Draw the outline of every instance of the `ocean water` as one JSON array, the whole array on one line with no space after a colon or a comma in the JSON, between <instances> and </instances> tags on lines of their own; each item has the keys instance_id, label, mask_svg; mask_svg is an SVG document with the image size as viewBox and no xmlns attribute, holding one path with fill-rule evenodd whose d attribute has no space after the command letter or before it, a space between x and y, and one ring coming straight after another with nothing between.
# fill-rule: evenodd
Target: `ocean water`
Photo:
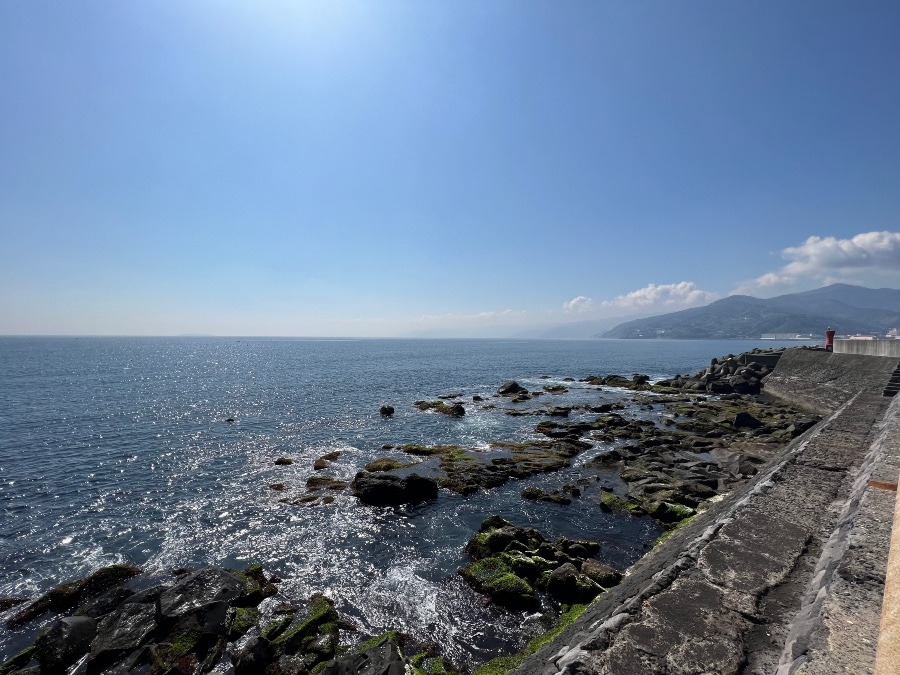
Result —
<instances>
[{"instance_id":1,"label":"ocean water","mask_svg":"<svg viewBox=\"0 0 900 675\"><path fill-rule=\"evenodd\" d=\"M452 443L487 449L490 441L535 438L534 425L543 418L506 416L502 399L494 410L472 404L472 395L492 396L504 381L515 379L530 389L589 375L645 373L657 378L700 370L711 358L773 343L734 341L325 340L257 338L63 338L5 337L0 346L0 597L34 597L58 583L84 576L100 566L122 561L142 566L149 575L166 575L174 568L219 564L240 566L256 561L283 579L282 590L290 594L327 593L362 632L374 633L392 627L441 646L448 657L466 666L518 647L536 626L486 604L461 581L457 571L466 561L462 548L484 518L495 513L553 535L601 540L600 558L622 569L639 558L660 529L651 519L602 512L587 499L565 506L524 501L519 492L528 485L557 486L566 481L566 471L508 483L497 489L465 497L443 492L437 501L412 507L372 508L341 492L332 505L312 507L289 506L278 499L301 492L318 456L336 450L342 454L324 473L348 480L370 460L387 454L382 445ZM628 393L566 382L569 394L536 398L531 407L628 400ZM413 401L459 392L466 398L467 415L459 419L414 408ZM22 631L0 630L0 662L27 643L50 617ZM394 418L381 418L378 407L387 402L397 408ZM607 448L597 445L575 461L584 462ZM293 466L275 466L278 456L294 458ZM268 489L276 481L289 485L284 494Z\"/></svg>"}]
</instances>

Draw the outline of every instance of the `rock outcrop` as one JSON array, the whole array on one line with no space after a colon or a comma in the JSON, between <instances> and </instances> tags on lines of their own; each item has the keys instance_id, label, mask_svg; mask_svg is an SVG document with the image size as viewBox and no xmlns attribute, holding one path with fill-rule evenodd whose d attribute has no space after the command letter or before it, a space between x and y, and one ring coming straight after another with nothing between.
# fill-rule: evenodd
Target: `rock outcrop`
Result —
<instances>
[{"instance_id":1,"label":"rock outcrop","mask_svg":"<svg viewBox=\"0 0 900 675\"><path fill-rule=\"evenodd\" d=\"M387 633L357 645L340 647L340 629L352 629L352 625L342 620L330 599L318 593L302 600L284 597L258 564L239 570L210 567L177 576L173 581L135 592L123 585L125 566L106 567L88 578L62 585L78 591L80 601L93 601L76 608L69 601L45 611L47 595L34 602L29 613L17 615L19 627L47 611L72 612L58 617L30 646L0 665L2 675L61 675L65 673L94 674L198 675L212 671L240 675L301 675L316 671L329 675L403 675L414 668L450 675L454 672L441 658L422 653L407 659L401 650L396 633Z\"/></svg>"},{"instance_id":2,"label":"rock outcrop","mask_svg":"<svg viewBox=\"0 0 900 675\"><path fill-rule=\"evenodd\" d=\"M486 595L496 604L511 610L534 610L541 606L539 592L563 604L586 603L620 580L622 576L593 558L601 550L598 542L562 539L550 543L537 529L516 526L499 516L491 516L483 522L478 533L467 543L466 552L474 561L460 570L460 574L476 590ZM600 585L599 580L604 581L608 586Z\"/></svg>"}]
</instances>

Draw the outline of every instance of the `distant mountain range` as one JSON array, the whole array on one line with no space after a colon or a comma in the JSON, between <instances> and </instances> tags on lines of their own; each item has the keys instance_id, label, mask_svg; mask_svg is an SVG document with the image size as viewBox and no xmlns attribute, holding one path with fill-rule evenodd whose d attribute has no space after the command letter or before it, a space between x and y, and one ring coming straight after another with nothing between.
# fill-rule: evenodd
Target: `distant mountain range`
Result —
<instances>
[{"instance_id":1,"label":"distant mountain range","mask_svg":"<svg viewBox=\"0 0 900 675\"><path fill-rule=\"evenodd\" d=\"M735 339L756 339L767 333L781 333L821 335L828 326L834 329L840 334L868 334L883 335L890 329L900 327L900 289L873 289L843 284L833 284L815 290L763 299L742 295L729 296L705 306L621 323L597 337L618 338Z\"/></svg>"},{"instance_id":2,"label":"distant mountain range","mask_svg":"<svg viewBox=\"0 0 900 675\"><path fill-rule=\"evenodd\" d=\"M602 333L619 325L624 321L626 317L613 317L615 318L596 319L530 327L517 331L509 336L516 338L543 339L588 339L597 337ZM632 316L630 320L636 319Z\"/></svg>"}]
</instances>

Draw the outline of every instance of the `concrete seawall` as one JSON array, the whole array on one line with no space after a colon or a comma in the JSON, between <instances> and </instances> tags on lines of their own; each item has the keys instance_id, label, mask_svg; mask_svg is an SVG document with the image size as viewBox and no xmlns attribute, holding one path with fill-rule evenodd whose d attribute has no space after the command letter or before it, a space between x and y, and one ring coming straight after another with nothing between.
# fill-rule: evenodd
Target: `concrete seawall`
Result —
<instances>
[{"instance_id":1,"label":"concrete seawall","mask_svg":"<svg viewBox=\"0 0 900 675\"><path fill-rule=\"evenodd\" d=\"M870 340L836 339L834 342L834 349L835 353L886 357L900 359L900 339Z\"/></svg>"},{"instance_id":2,"label":"concrete seawall","mask_svg":"<svg viewBox=\"0 0 900 675\"><path fill-rule=\"evenodd\" d=\"M881 393L898 360L789 349L765 385L767 392L827 415L823 421L793 441L752 480L703 513L636 564L621 585L602 595L557 640L526 660L515 672L524 674L595 673L608 675L713 673L717 675L868 673L873 672L895 493L883 487L896 483L900 463L900 397L886 398Z\"/></svg>"}]
</instances>

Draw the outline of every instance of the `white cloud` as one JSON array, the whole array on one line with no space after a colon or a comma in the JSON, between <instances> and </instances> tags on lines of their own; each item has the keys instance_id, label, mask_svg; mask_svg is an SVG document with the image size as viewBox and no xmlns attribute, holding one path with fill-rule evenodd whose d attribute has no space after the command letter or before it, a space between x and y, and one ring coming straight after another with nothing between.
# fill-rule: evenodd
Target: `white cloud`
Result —
<instances>
[{"instance_id":1,"label":"white cloud","mask_svg":"<svg viewBox=\"0 0 900 675\"><path fill-rule=\"evenodd\" d=\"M562 304L563 309L566 314L575 313L584 313L590 311L593 307L593 301L591 298L584 296L578 296Z\"/></svg>"},{"instance_id":2,"label":"white cloud","mask_svg":"<svg viewBox=\"0 0 900 675\"><path fill-rule=\"evenodd\" d=\"M619 308L627 310L640 310L661 307L669 309L676 307L684 308L706 304L718 298L717 294L699 289L694 282L683 281L675 284L649 284L645 287L603 302L602 306Z\"/></svg>"},{"instance_id":3,"label":"white cloud","mask_svg":"<svg viewBox=\"0 0 900 675\"><path fill-rule=\"evenodd\" d=\"M741 284L735 292L747 293L759 290L790 286L803 281L813 281L821 283L832 283L839 281L865 282L866 278L900 277L900 232L881 231L861 233L849 239L812 236L799 246L785 248L782 252L782 258L788 261L782 268Z\"/></svg>"}]
</instances>

